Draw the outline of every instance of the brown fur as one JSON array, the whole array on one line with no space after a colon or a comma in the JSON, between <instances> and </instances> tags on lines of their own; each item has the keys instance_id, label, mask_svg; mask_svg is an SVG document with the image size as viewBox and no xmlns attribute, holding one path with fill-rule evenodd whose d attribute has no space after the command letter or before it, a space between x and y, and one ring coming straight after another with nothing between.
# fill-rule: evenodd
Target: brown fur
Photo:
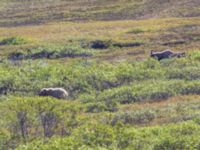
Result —
<instances>
[{"instance_id":1,"label":"brown fur","mask_svg":"<svg viewBox=\"0 0 200 150\"><path fill-rule=\"evenodd\" d=\"M66 99L68 97L68 93L65 89L61 88L45 88L41 89L41 91L39 92L39 96L49 96L60 99Z\"/></svg>"},{"instance_id":2,"label":"brown fur","mask_svg":"<svg viewBox=\"0 0 200 150\"><path fill-rule=\"evenodd\" d=\"M185 57L185 53L183 52L174 52L170 50L166 50L159 52L153 52L152 50L150 56L159 60L165 59L167 58L178 57L176 58Z\"/></svg>"}]
</instances>

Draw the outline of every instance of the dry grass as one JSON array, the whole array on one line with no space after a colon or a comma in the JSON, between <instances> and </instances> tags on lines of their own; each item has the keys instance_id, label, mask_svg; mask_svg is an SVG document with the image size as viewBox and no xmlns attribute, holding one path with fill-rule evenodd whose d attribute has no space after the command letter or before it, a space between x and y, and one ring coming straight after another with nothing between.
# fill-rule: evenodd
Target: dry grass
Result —
<instances>
[{"instance_id":1,"label":"dry grass","mask_svg":"<svg viewBox=\"0 0 200 150\"><path fill-rule=\"evenodd\" d=\"M170 98L167 100L154 101L154 102L138 103L134 104L122 105L120 109L124 111L139 110L141 110L145 108L158 108L160 109L173 104L184 103L199 102L200 100L200 96L198 95L189 95L185 96L177 96Z\"/></svg>"},{"instance_id":2,"label":"dry grass","mask_svg":"<svg viewBox=\"0 0 200 150\"><path fill-rule=\"evenodd\" d=\"M153 19L138 21L133 21L129 20L123 21L108 21L80 23L65 22L61 23L54 23L42 25L34 26L27 26L11 28L0 28L0 37L15 36L25 36L40 40L43 42L48 42L56 41L54 42L76 39L88 38L91 39L104 39L104 38L120 40L131 40L131 38L141 36L136 34L131 34L131 31L136 30L143 30L142 35L147 36L152 36L152 33L159 31L163 31L169 28L176 27L183 25L200 24L200 20L198 18L182 19L171 18L169 19Z\"/></svg>"},{"instance_id":3,"label":"dry grass","mask_svg":"<svg viewBox=\"0 0 200 150\"><path fill-rule=\"evenodd\" d=\"M120 111L123 112L141 112L149 110L154 112L156 115L156 117L151 121L146 124L143 124L143 126L150 126L161 125L171 123L175 123L193 119L198 116L199 116L199 109L200 96L198 95L188 95L186 96L177 96L170 98L167 100L162 100L158 102L146 103L141 103L124 105L120 107ZM141 126L141 124L138 125Z\"/></svg>"},{"instance_id":4,"label":"dry grass","mask_svg":"<svg viewBox=\"0 0 200 150\"><path fill-rule=\"evenodd\" d=\"M118 61L127 59L131 59L134 57L140 59L149 54L150 49L158 50L162 50L168 48L175 50L181 50L185 51L189 50L198 49L200 43L198 39L200 33L196 28L189 28L182 30L183 27L188 26L199 26L200 22L199 18L189 18L185 19L175 18L168 18L166 19L152 19L137 21L128 20L122 21L93 21L82 23L69 22L53 23L46 24L35 26L6 27L0 28L0 39L16 36L20 36L26 38L31 39L32 42L28 43L28 44L15 46L9 45L0 46L3 51L0 52L1 55L7 55L11 51L21 50L25 49L29 47L36 47L42 45L47 45L51 44L56 45L64 45L69 44L76 45L80 45L80 42L86 42L94 40L110 40L116 42L126 43L139 42L144 45L138 47L112 48L108 49L104 54L104 52L99 55L98 58L109 60ZM163 43L168 42L175 41L184 40L187 42L182 44L176 45L163 45ZM195 36L198 40L194 40L189 37L196 35ZM180 29L181 29L177 31L174 29Z\"/></svg>"},{"instance_id":5,"label":"dry grass","mask_svg":"<svg viewBox=\"0 0 200 150\"><path fill-rule=\"evenodd\" d=\"M0 5L0 26L4 26L8 25L10 26L30 24L38 24L46 22L63 21L103 20L119 20L136 19L147 18L170 17L192 17L199 16L199 0L151 0L142 1L142 0L87 0L32 0L27 1L21 0L1 0Z\"/></svg>"}]
</instances>

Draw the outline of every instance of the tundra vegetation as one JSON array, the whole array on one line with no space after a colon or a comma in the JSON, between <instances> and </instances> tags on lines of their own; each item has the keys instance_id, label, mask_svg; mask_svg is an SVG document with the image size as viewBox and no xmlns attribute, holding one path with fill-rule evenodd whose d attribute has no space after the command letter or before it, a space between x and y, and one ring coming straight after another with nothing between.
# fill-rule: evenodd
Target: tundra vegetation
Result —
<instances>
[{"instance_id":1,"label":"tundra vegetation","mask_svg":"<svg viewBox=\"0 0 200 150\"><path fill-rule=\"evenodd\" d=\"M0 15L0 124L0 149L34 150L65 149L124 149L147 150L174 149L200 149L200 50L200 26L198 2L194 0L183 7L182 3L186 4L187 0L179 1L175 0L171 1L148 0L144 2L133 0L102 1L78 0L73 2L61 0L42 0L39 6L37 1L30 1L2 0L0 4L0 12L5 12ZM39 96L40 90L47 87L59 87L65 89L68 94L67 100ZM159 61L150 57L151 50L158 52L169 48L175 52L185 52L185 57L164 59ZM68 7L72 8L70 12L66 11ZM142 20L129 20L131 19L144 19ZM162 8L168 8L161 12ZM156 9L151 11L152 6ZM169 7L174 4L173 8Z\"/></svg>"}]
</instances>

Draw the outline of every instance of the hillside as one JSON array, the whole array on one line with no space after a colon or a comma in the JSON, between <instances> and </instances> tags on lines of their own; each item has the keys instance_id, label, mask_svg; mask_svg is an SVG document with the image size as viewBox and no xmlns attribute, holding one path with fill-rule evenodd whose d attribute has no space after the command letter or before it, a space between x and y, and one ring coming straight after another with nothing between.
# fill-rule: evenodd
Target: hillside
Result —
<instances>
[{"instance_id":1,"label":"hillside","mask_svg":"<svg viewBox=\"0 0 200 150\"><path fill-rule=\"evenodd\" d=\"M35 1L27 0L1 0L0 5L0 26L4 26L8 25L12 26L17 25L38 24L46 22L59 21L75 21L98 20L114 20L137 19L158 18L165 17L196 17L200 15L200 4L199 0L136 0L81 0L73 0L75 1L67 0L33 0Z\"/></svg>"},{"instance_id":2,"label":"hillside","mask_svg":"<svg viewBox=\"0 0 200 150\"><path fill-rule=\"evenodd\" d=\"M0 7L0 142L0 150L14 149L12 150L88 150L92 149L97 150L107 149L112 150L195 150L200 149L200 31L199 0L92 0L0 0ZM161 60L150 55L151 51L159 52L168 48L176 54ZM185 55L177 55L182 52Z\"/></svg>"}]
</instances>

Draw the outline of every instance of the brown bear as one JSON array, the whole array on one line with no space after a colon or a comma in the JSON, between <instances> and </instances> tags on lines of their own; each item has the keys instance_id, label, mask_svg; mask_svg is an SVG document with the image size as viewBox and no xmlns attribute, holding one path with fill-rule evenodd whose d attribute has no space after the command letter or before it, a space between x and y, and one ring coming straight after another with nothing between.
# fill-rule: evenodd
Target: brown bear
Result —
<instances>
[{"instance_id":1,"label":"brown bear","mask_svg":"<svg viewBox=\"0 0 200 150\"><path fill-rule=\"evenodd\" d=\"M40 96L49 96L60 99L66 99L67 98L69 94L68 93L65 89L61 88L44 88L40 90L39 95Z\"/></svg>"}]
</instances>

